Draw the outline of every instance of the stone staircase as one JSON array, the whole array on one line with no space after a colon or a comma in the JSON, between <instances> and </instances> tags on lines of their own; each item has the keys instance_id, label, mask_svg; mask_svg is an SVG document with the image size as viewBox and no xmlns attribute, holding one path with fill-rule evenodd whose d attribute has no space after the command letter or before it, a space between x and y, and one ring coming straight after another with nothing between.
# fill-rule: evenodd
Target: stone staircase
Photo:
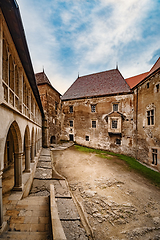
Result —
<instances>
[{"instance_id":1,"label":"stone staircase","mask_svg":"<svg viewBox=\"0 0 160 240\"><path fill-rule=\"evenodd\" d=\"M21 195L17 193L12 194L8 197L8 201L5 205L5 219L9 224L8 231L4 233L4 234L0 236L1 239L9 239L16 240L20 239L45 240L52 240L52 235L50 219L49 191L46 190L45 184L50 185L48 182L52 177L51 163L50 150L48 149L42 149L39 161L36 169L35 176L33 182L33 186L29 196L21 200ZM37 189L41 189L41 191L35 189L37 183ZM39 179L40 183L38 185L37 182ZM41 183L41 188L40 186Z\"/></svg>"}]
</instances>

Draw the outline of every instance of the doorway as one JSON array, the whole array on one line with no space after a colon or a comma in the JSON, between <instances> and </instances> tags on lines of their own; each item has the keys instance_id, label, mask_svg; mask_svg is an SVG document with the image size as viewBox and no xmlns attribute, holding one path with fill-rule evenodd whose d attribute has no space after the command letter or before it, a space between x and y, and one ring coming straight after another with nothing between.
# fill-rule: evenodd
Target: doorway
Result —
<instances>
[{"instance_id":1,"label":"doorway","mask_svg":"<svg viewBox=\"0 0 160 240\"><path fill-rule=\"evenodd\" d=\"M74 135L73 134L69 134L69 141L74 141Z\"/></svg>"}]
</instances>

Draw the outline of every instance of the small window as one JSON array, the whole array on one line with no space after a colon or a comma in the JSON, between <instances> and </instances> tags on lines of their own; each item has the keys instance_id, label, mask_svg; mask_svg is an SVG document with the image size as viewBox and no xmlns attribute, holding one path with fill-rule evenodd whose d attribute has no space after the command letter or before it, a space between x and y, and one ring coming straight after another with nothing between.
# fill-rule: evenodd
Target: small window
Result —
<instances>
[{"instance_id":1,"label":"small window","mask_svg":"<svg viewBox=\"0 0 160 240\"><path fill-rule=\"evenodd\" d=\"M113 104L113 111L118 111L118 104Z\"/></svg>"},{"instance_id":2,"label":"small window","mask_svg":"<svg viewBox=\"0 0 160 240\"><path fill-rule=\"evenodd\" d=\"M89 141L89 136L84 137L86 138L86 141Z\"/></svg>"},{"instance_id":3,"label":"small window","mask_svg":"<svg viewBox=\"0 0 160 240\"><path fill-rule=\"evenodd\" d=\"M70 127L73 127L73 120L71 120L69 121Z\"/></svg>"},{"instance_id":4,"label":"small window","mask_svg":"<svg viewBox=\"0 0 160 240\"><path fill-rule=\"evenodd\" d=\"M96 128L96 121L92 121L92 128Z\"/></svg>"},{"instance_id":5,"label":"small window","mask_svg":"<svg viewBox=\"0 0 160 240\"><path fill-rule=\"evenodd\" d=\"M121 139L116 139L116 143L117 145L121 145Z\"/></svg>"},{"instance_id":6,"label":"small window","mask_svg":"<svg viewBox=\"0 0 160 240\"><path fill-rule=\"evenodd\" d=\"M58 106L58 104L55 100L55 110L57 110Z\"/></svg>"},{"instance_id":7,"label":"small window","mask_svg":"<svg viewBox=\"0 0 160 240\"><path fill-rule=\"evenodd\" d=\"M156 91L159 92L159 84L157 84L156 87Z\"/></svg>"},{"instance_id":8,"label":"small window","mask_svg":"<svg viewBox=\"0 0 160 240\"><path fill-rule=\"evenodd\" d=\"M112 129L117 129L117 125L118 121L116 120L112 120Z\"/></svg>"},{"instance_id":9,"label":"small window","mask_svg":"<svg viewBox=\"0 0 160 240\"><path fill-rule=\"evenodd\" d=\"M91 112L96 112L96 105L91 105Z\"/></svg>"},{"instance_id":10,"label":"small window","mask_svg":"<svg viewBox=\"0 0 160 240\"><path fill-rule=\"evenodd\" d=\"M149 88L149 81L147 84L147 88Z\"/></svg>"},{"instance_id":11,"label":"small window","mask_svg":"<svg viewBox=\"0 0 160 240\"><path fill-rule=\"evenodd\" d=\"M152 149L152 164L157 165L157 149Z\"/></svg>"},{"instance_id":12,"label":"small window","mask_svg":"<svg viewBox=\"0 0 160 240\"><path fill-rule=\"evenodd\" d=\"M147 125L154 125L154 109L147 111Z\"/></svg>"},{"instance_id":13,"label":"small window","mask_svg":"<svg viewBox=\"0 0 160 240\"><path fill-rule=\"evenodd\" d=\"M69 106L69 112L72 113L73 113L73 106Z\"/></svg>"}]
</instances>

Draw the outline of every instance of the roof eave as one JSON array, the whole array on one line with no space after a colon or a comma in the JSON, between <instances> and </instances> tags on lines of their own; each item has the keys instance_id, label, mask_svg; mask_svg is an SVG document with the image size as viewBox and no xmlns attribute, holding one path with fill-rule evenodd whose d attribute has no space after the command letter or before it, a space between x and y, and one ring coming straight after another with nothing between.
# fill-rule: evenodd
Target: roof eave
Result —
<instances>
[{"instance_id":1,"label":"roof eave","mask_svg":"<svg viewBox=\"0 0 160 240\"><path fill-rule=\"evenodd\" d=\"M106 97L113 96L122 95L133 94L133 91L129 91L131 92L116 93L106 94L102 95L90 96L85 96L81 97L77 98L79 97L75 98L77 97L73 98L67 98L65 99L61 98L62 101L68 101L75 100L86 99L93 98Z\"/></svg>"},{"instance_id":2,"label":"roof eave","mask_svg":"<svg viewBox=\"0 0 160 240\"><path fill-rule=\"evenodd\" d=\"M15 1L5 0L0 0L0 7L4 16L6 22L16 48L18 54L24 69L24 70L34 94L43 117L44 117L44 114L40 98L38 89L37 87L35 78L32 64L29 52L27 43L23 26L19 9L18 5Z\"/></svg>"},{"instance_id":3,"label":"roof eave","mask_svg":"<svg viewBox=\"0 0 160 240\"><path fill-rule=\"evenodd\" d=\"M160 71L160 68L157 69L149 75L146 77L140 82L135 86L131 89L134 90L140 86L145 82L148 81L148 77L149 78L156 74L156 72Z\"/></svg>"}]
</instances>

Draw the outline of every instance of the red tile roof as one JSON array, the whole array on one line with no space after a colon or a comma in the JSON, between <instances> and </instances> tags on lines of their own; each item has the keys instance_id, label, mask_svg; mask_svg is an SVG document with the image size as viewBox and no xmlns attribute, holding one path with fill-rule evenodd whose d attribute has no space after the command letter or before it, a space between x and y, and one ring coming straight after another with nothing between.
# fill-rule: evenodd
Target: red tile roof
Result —
<instances>
[{"instance_id":1,"label":"red tile roof","mask_svg":"<svg viewBox=\"0 0 160 240\"><path fill-rule=\"evenodd\" d=\"M35 75L36 80L37 84L37 85L48 84L50 86L61 96L61 94L54 88L46 75L44 71L43 72L37 73Z\"/></svg>"},{"instance_id":2,"label":"red tile roof","mask_svg":"<svg viewBox=\"0 0 160 240\"><path fill-rule=\"evenodd\" d=\"M147 72L131 77L124 80L127 82L131 89L137 85L142 81L153 73L158 69L160 68L160 58L158 58L158 59L149 72Z\"/></svg>"},{"instance_id":3,"label":"red tile roof","mask_svg":"<svg viewBox=\"0 0 160 240\"><path fill-rule=\"evenodd\" d=\"M62 100L66 100L73 99L89 97L100 96L115 94L122 93L128 93L130 92L130 88L117 68L112 70L106 71L89 75L78 77L77 79L71 86L64 94L62 97Z\"/></svg>"},{"instance_id":4,"label":"red tile roof","mask_svg":"<svg viewBox=\"0 0 160 240\"><path fill-rule=\"evenodd\" d=\"M127 82L131 89L137 85L139 83L146 77L147 77L147 76L149 72L146 72L141 74L125 79L126 83Z\"/></svg>"},{"instance_id":5,"label":"red tile roof","mask_svg":"<svg viewBox=\"0 0 160 240\"><path fill-rule=\"evenodd\" d=\"M159 67L160 69L160 56L149 72L147 76L151 75L151 74L157 70Z\"/></svg>"}]
</instances>

